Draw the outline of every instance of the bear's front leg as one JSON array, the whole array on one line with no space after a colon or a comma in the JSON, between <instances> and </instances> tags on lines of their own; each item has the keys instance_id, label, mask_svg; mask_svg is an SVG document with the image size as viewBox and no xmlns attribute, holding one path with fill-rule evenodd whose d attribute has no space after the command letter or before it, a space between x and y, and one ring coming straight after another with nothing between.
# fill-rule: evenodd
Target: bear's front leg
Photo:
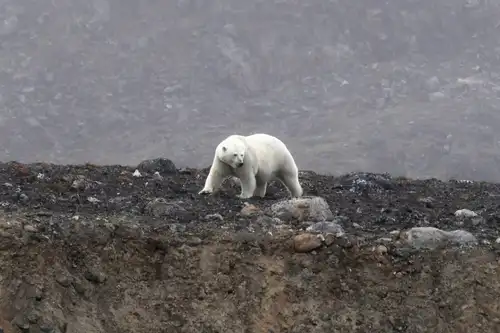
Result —
<instances>
[{"instance_id":1,"label":"bear's front leg","mask_svg":"<svg viewBox=\"0 0 500 333\"><path fill-rule=\"evenodd\" d=\"M212 165L208 175L203 189L198 194L208 194L215 193L221 186L223 182L227 176L227 167L218 161L214 159L214 161Z\"/></svg>"},{"instance_id":2,"label":"bear's front leg","mask_svg":"<svg viewBox=\"0 0 500 333\"><path fill-rule=\"evenodd\" d=\"M256 188L256 180L254 175L252 174L253 175L243 176L245 177L240 177L241 187L241 194L237 196L242 199L252 198Z\"/></svg>"},{"instance_id":3,"label":"bear's front leg","mask_svg":"<svg viewBox=\"0 0 500 333\"><path fill-rule=\"evenodd\" d=\"M221 184L222 184L223 178L217 173L211 173L213 174L209 174L206 180L204 187L199 193L200 194L210 194L215 192L219 189Z\"/></svg>"}]
</instances>

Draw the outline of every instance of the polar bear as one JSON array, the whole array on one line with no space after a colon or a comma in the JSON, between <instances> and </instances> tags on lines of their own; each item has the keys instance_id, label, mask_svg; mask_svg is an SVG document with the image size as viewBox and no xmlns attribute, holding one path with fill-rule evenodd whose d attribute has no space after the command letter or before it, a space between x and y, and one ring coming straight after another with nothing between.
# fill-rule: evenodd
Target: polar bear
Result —
<instances>
[{"instance_id":1,"label":"polar bear","mask_svg":"<svg viewBox=\"0 0 500 333\"><path fill-rule=\"evenodd\" d=\"M219 144L216 148L212 164L203 189L198 194L206 194L218 191L225 179L231 176L238 178L241 184L241 194L237 197L244 199L254 196L265 197L268 181L275 179L280 180L287 188L293 197L301 197L303 193L298 177L298 169L292 156L284 143L274 136L259 133L248 136L236 135L230 135Z\"/></svg>"}]
</instances>

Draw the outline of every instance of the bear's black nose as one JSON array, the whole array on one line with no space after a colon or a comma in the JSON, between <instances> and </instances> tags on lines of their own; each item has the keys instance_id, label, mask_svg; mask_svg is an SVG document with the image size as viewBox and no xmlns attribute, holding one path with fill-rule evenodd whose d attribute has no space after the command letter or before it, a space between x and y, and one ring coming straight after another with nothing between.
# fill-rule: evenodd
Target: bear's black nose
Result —
<instances>
[{"instance_id":1,"label":"bear's black nose","mask_svg":"<svg viewBox=\"0 0 500 333\"><path fill-rule=\"evenodd\" d=\"M237 166L238 168L242 167L244 163L242 162L238 163Z\"/></svg>"}]
</instances>

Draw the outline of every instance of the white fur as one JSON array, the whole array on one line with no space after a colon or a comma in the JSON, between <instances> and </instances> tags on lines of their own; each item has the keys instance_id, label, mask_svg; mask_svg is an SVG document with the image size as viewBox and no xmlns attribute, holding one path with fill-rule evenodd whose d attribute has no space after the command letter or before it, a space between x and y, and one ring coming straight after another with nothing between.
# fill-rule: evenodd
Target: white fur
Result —
<instances>
[{"instance_id":1,"label":"white fur","mask_svg":"<svg viewBox=\"0 0 500 333\"><path fill-rule=\"evenodd\" d=\"M229 136L218 145L215 151L215 155L204 187L198 194L214 193L219 190L224 180L231 176L238 178L241 184L241 191L240 198L249 198L253 196L265 197L268 182L274 179L280 180L287 188L293 197L301 197L303 193L298 177L298 169L292 156L284 143L276 137L265 134L254 134L249 136L233 135Z\"/></svg>"}]
</instances>

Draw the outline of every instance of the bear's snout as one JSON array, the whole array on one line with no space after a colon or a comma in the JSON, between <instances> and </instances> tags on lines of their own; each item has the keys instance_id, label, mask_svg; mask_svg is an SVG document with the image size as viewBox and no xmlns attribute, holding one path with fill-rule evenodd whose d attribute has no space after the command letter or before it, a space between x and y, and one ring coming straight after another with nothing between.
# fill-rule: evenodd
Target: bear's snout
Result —
<instances>
[{"instance_id":1,"label":"bear's snout","mask_svg":"<svg viewBox=\"0 0 500 333\"><path fill-rule=\"evenodd\" d=\"M243 162L239 162L237 163L236 164L237 168L239 168L243 166L245 164Z\"/></svg>"}]
</instances>

